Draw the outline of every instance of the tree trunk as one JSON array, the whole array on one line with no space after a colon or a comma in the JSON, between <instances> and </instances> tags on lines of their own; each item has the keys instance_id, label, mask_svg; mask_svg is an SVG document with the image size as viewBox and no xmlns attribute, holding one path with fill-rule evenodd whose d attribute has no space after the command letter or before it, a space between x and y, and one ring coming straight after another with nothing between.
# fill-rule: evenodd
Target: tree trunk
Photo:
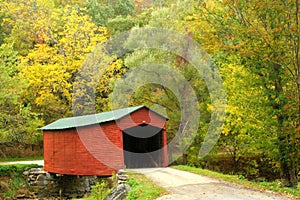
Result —
<instances>
[{"instance_id":1,"label":"tree trunk","mask_svg":"<svg viewBox=\"0 0 300 200\"><path fill-rule=\"evenodd\" d=\"M285 128L282 128L282 129L278 131L278 143L280 159L281 169L282 184L285 186L290 187L297 187L298 185L299 160L298 155L298 147L297 149L295 142L297 141L292 141L289 135L289 133L286 133L283 129ZM281 119L278 120L279 125L283 126Z\"/></svg>"},{"instance_id":2,"label":"tree trunk","mask_svg":"<svg viewBox=\"0 0 300 200\"><path fill-rule=\"evenodd\" d=\"M186 165L187 165L188 161L187 163L187 154L185 153L183 153L183 157L182 161L183 163L181 164Z\"/></svg>"},{"instance_id":3,"label":"tree trunk","mask_svg":"<svg viewBox=\"0 0 300 200\"><path fill-rule=\"evenodd\" d=\"M276 110L277 116L278 133L277 134L279 154L280 158L279 159L281 166L281 172L282 182L284 186L291 187L297 187L298 185L299 158L299 156L296 137L295 136L299 133L296 131L289 132L291 131L285 127L285 121L288 120L287 114L289 111L284 108L286 103L284 99L283 92L282 81L280 75L281 65L277 64L273 64L274 74L274 83L276 93L273 105L274 110Z\"/></svg>"},{"instance_id":4,"label":"tree trunk","mask_svg":"<svg viewBox=\"0 0 300 200\"><path fill-rule=\"evenodd\" d=\"M233 167L234 173L237 173L239 168L239 160L240 160L237 154L238 149L237 148L237 141L238 140L234 139L233 154Z\"/></svg>"}]
</instances>

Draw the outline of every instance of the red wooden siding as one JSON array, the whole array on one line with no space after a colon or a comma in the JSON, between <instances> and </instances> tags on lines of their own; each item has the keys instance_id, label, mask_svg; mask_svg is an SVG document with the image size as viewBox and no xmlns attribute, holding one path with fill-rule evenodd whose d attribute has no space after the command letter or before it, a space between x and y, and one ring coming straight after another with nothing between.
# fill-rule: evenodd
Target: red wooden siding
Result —
<instances>
[{"instance_id":1,"label":"red wooden siding","mask_svg":"<svg viewBox=\"0 0 300 200\"><path fill-rule=\"evenodd\" d=\"M118 121L117 123L120 128L120 129L124 130L128 128L142 124L148 124L156 127L163 128L164 128L166 122L165 118L162 117L151 111L146 108L141 108L143 109L138 110L123 118Z\"/></svg>"},{"instance_id":2,"label":"red wooden siding","mask_svg":"<svg viewBox=\"0 0 300 200\"><path fill-rule=\"evenodd\" d=\"M168 165L168 154L167 143L167 139L166 126L164 126L163 131L163 151L162 149L163 153L163 167L167 167Z\"/></svg>"},{"instance_id":3,"label":"red wooden siding","mask_svg":"<svg viewBox=\"0 0 300 200\"><path fill-rule=\"evenodd\" d=\"M120 130L116 128L116 123L106 123L101 125L102 130L104 130L105 136L112 142L111 144L116 146L104 145L99 140L99 132L100 126L96 125L85 127L77 133L77 129L73 129L54 131L44 131L44 153L45 171L56 173L73 175L87 175L108 176L120 169L124 167L123 150L115 151L115 148L122 149L122 134L120 134ZM104 158L105 164L100 161Z\"/></svg>"}]
</instances>

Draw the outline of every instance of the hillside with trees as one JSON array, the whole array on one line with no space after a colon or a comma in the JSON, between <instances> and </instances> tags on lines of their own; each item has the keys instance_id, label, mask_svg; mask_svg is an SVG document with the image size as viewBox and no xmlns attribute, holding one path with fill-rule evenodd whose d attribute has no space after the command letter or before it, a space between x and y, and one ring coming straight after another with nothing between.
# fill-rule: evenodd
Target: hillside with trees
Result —
<instances>
[{"instance_id":1,"label":"hillside with trees","mask_svg":"<svg viewBox=\"0 0 300 200\"><path fill-rule=\"evenodd\" d=\"M111 110L114 106L111 101L115 87L140 66L147 66L150 71L156 69L150 64L163 64L180 74L194 93L197 103L188 95L186 85L177 84L182 103L171 88L155 83L147 83L133 91L129 88L119 96L127 98L130 106L143 104L166 114L170 119L168 123L168 142L172 141L179 134L185 131L192 136L193 140L177 142L178 149L183 145L187 149L178 159L174 159L174 163L182 163L193 166L212 169L228 173L240 174L250 179L263 177L268 180L281 179L284 186L291 187L298 187L300 142L300 19L299 0L254 1L240 0L206 0L202 1L188 0L181 1L165 0L32 0L1 0L0 11L0 144L14 146L41 146L43 142L42 133L39 128L60 118L74 116L74 108L77 114L86 114ZM223 81L226 94L226 117L219 139L208 156L204 157L199 156L199 151L203 143L216 107L205 79L199 74L188 58L189 48L187 39L186 50L179 54L152 48L136 49L119 54L111 54L100 50L112 38L126 33L129 37L127 41L116 41L128 44L141 42L137 33L139 28L153 28L166 29L186 36L199 44L210 56ZM94 83L95 91L89 92L88 88L78 87L76 79L83 65L96 67L101 78ZM194 103L199 110L200 116L197 130L189 129L187 121L182 121L183 115L188 115L193 110L182 111L182 107L188 107ZM172 74L168 77L158 73L153 73L153 80L163 77L164 81L176 83L172 78ZM74 97L75 93L87 101L74 107ZM93 100L94 104L91 110L83 110L83 106L88 106L88 98ZM10 154L0 148L0 157L19 156ZM100 60L86 61L96 55ZM128 77L132 80L141 81L136 77ZM88 82L78 84L93 84Z\"/></svg>"}]
</instances>

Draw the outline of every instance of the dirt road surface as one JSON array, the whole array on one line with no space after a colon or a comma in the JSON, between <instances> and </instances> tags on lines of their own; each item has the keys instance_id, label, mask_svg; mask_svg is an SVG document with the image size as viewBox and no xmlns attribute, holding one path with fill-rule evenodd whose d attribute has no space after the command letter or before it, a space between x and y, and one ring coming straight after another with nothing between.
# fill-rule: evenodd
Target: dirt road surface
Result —
<instances>
[{"instance_id":1,"label":"dirt road surface","mask_svg":"<svg viewBox=\"0 0 300 200\"><path fill-rule=\"evenodd\" d=\"M191 173L170 168L158 168L154 169L135 169L136 172L141 173L151 180L156 184L165 188L172 194L166 195L157 199L158 200L214 200L287 200L288 198L284 197L279 194L268 191L261 191L250 189L243 188L243 187L232 183L221 181L211 178Z\"/></svg>"},{"instance_id":2,"label":"dirt road surface","mask_svg":"<svg viewBox=\"0 0 300 200\"><path fill-rule=\"evenodd\" d=\"M0 165L4 165L17 164L37 164L43 166L44 164L44 160L36 160L34 161L21 161L7 162L0 162Z\"/></svg>"}]
</instances>

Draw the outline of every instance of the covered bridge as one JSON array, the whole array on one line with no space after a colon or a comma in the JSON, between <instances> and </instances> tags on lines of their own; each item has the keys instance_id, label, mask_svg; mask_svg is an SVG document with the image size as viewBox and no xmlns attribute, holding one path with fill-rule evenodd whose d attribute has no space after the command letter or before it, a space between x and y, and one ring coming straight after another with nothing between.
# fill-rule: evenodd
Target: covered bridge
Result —
<instances>
[{"instance_id":1,"label":"covered bridge","mask_svg":"<svg viewBox=\"0 0 300 200\"><path fill-rule=\"evenodd\" d=\"M136 106L97 114L60 119L42 128L44 137L44 169L49 172L68 175L85 175L108 176L120 169L127 168L164 167L168 165L166 125L167 118L145 106Z\"/></svg>"}]
</instances>

